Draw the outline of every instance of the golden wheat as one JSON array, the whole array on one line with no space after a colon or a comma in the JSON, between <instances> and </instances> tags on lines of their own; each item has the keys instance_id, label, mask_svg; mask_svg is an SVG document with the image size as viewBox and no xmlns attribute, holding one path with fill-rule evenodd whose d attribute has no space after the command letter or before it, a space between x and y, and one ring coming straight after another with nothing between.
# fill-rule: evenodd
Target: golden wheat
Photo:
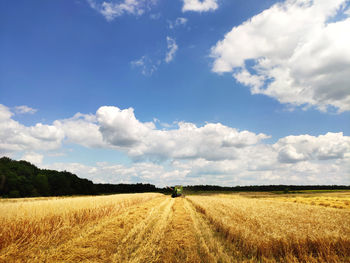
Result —
<instances>
[{"instance_id":1,"label":"golden wheat","mask_svg":"<svg viewBox=\"0 0 350 263\"><path fill-rule=\"evenodd\" d=\"M350 212L331 208L323 208L299 204L259 199L244 198L237 196L231 196L221 195L217 196L192 196L188 198L201 213L205 214L217 231L221 232L229 242L233 243L242 254L257 260L265 260L314 262L339 262L349 260L350 256Z\"/></svg>"},{"instance_id":2,"label":"golden wheat","mask_svg":"<svg viewBox=\"0 0 350 263\"><path fill-rule=\"evenodd\" d=\"M132 194L91 197L20 199L14 201L6 200L0 201L0 262L160 262L323 262L350 262L350 210L330 208L286 201L287 195L274 198L270 195L262 194L192 196L174 199L160 194Z\"/></svg>"},{"instance_id":3,"label":"golden wheat","mask_svg":"<svg viewBox=\"0 0 350 263\"><path fill-rule=\"evenodd\" d=\"M327 207L337 208L344 209L349 209L350 211L350 192L342 192L338 193L316 194L304 194L292 195L276 196L272 198L275 200L290 202L299 203L311 205L315 205Z\"/></svg>"},{"instance_id":4,"label":"golden wheat","mask_svg":"<svg viewBox=\"0 0 350 263\"><path fill-rule=\"evenodd\" d=\"M16 258L16 255L22 255L24 260L28 255L22 251L33 253L34 248L45 246L56 246L61 242L79 234L82 228L90 227L103 218L114 215L124 210L130 206L161 196L160 194L138 194L118 195L92 197L58 198L28 202L28 199L21 202L0 202L0 261L7 261Z\"/></svg>"}]
</instances>

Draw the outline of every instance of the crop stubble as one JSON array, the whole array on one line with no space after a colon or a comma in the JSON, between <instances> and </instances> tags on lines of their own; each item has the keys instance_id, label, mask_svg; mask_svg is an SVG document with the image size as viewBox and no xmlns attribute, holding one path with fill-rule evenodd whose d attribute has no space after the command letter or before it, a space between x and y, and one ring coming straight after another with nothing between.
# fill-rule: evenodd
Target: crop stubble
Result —
<instances>
[{"instance_id":1,"label":"crop stubble","mask_svg":"<svg viewBox=\"0 0 350 263\"><path fill-rule=\"evenodd\" d=\"M65 199L12 203L20 206L21 210L16 213L17 207L0 203L0 221L2 227L0 231L0 262L277 262L347 262L350 257L350 211L346 210L294 203L255 199L229 195L195 196L174 199L160 194L138 194L101 197L69 198ZM56 210L47 208L51 206L57 205Z\"/></svg>"}]
</instances>

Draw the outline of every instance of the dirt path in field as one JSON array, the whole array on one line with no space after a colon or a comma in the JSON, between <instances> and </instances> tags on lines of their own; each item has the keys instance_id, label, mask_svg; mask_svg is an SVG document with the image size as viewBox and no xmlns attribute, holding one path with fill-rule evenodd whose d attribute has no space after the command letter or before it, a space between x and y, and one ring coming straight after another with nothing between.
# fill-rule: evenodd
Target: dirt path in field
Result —
<instances>
[{"instance_id":1,"label":"dirt path in field","mask_svg":"<svg viewBox=\"0 0 350 263\"><path fill-rule=\"evenodd\" d=\"M125 212L115 217L106 218L92 228L86 230L76 237L58 246L47 251L45 259L46 262L128 262L135 258L137 249L142 248L145 242L154 234L153 227L160 218L164 218L169 213L172 202L169 198L161 197L156 199L131 207ZM38 262L42 262L42 259L38 259Z\"/></svg>"},{"instance_id":2,"label":"dirt path in field","mask_svg":"<svg viewBox=\"0 0 350 263\"><path fill-rule=\"evenodd\" d=\"M165 237L162 241L160 245L160 250L161 254L160 257L159 262L202 262L198 252L197 240L194 226L193 221L189 212L186 208L184 203L188 202L183 198L176 198L173 206L172 207L173 216L171 217L165 230Z\"/></svg>"},{"instance_id":3,"label":"dirt path in field","mask_svg":"<svg viewBox=\"0 0 350 263\"><path fill-rule=\"evenodd\" d=\"M197 212L196 210L186 198L175 198L165 197L164 206L154 210L147 218L133 228L120 244L117 253L112 256L113 262L157 262L161 263L194 262L234 262L232 255L231 249L222 235L217 233L203 214Z\"/></svg>"},{"instance_id":4,"label":"dirt path in field","mask_svg":"<svg viewBox=\"0 0 350 263\"><path fill-rule=\"evenodd\" d=\"M216 232L202 213L197 212L193 205L185 198L171 198L167 196L163 196L144 203L129 207L126 211L116 216L105 218L95 225L82 229L79 235L54 247L46 248L37 253L27 255L27 262L136 262L162 262L166 263L185 262L233 262L232 257L227 251L231 250L225 240Z\"/></svg>"}]
</instances>

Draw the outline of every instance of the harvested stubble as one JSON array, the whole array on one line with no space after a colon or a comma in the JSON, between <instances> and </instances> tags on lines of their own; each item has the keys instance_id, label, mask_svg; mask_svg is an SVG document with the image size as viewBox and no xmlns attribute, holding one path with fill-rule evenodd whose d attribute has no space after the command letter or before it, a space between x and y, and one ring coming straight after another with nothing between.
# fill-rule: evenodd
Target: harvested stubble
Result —
<instances>
[{"instance_id":1,"label":"harvested stubble","mask_svg":"<svg viewBox=\"0 0 350 263\"><path fill-rule=\"evenodd\" d=\"M0 202L0 262L16 261L23 262L41 252L49 247L55 246L66 240L78 235L82 229L91 227L103 218L110 216L115 215L133 205L145 202L163 195L151 193L149 194L130 194L92 197L56 198L44 200L36 200L31 202L27 200L14 202Z\"/></svg>"},{"instance_id":2,"label":"harvested stubble","mask_svg":"<svg viewBox=\"0 0 350 263\"><path fill-rule=\"evenodd\" d=\"M320 206L329 207L335 208L346 209L350 210L350 193L345 193L347 194L319 195L310 195L288 196L284 196L272 198L275 200L289 202L300 203L304 204Z\"/></svg>"},{"instance_id":3,"label":"harvested stubble","mask_svg":"<svg viewBox=\"0 0 350 263\"><path fill-rule=\"evenodd\" d=\"M124 195L38 200L27 200L12 202L0 202L0 262L66 262L133 262L137 263L146 262L168 263L189 262L349 262L350 218L350 211L343 209L337 209L271 200L229 195L195 196L174 199L159 194Z\"/></svg>"},{"instance_id":4,"label":"harvested stubble","mask_svg":"<svg viewBox=\"0 0 350 263\"><path fill-rule=\"evenodd\" d=\"M350 212L345 210L304 205L295 203L277 202L272 200L254 199L231 196L220 195L218 196L193 196L187 197L200 213L205 215L218 232L222 233L228 241L232 243L245 257L253 260L267 262L350 262Z\"/></svg>"}]
</instances>

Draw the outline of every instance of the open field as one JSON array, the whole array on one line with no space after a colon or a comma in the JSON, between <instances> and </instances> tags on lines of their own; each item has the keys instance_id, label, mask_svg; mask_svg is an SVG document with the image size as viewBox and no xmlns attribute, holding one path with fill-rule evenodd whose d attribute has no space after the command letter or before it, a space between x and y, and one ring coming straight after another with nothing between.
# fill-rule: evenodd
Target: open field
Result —
<instances>
[{"instance_id":1,"label":"open field","mask_svg":"<svg viewBox=\"0 0 350 263\"><path fill-rule=\"evenodd\" d=\"M0 200L0 262L350 262L350 211L344 201L350 200L348 193L319 193L307 196L259 194L232 194L198 195L172 199L168 196L151 193L89 197L53 198ZM345 207L339 205L325 206L315 201L323 198L335 203L344 203ZM316 199L308 203L301 200Z\"/></svg>"},{"instance_id":2,"label":"open field","mask_svg":"<svg viewBox=\"0 0 350 263\"><path fill-rule=\"evenodd\" d=\"M318 193L316 194L312 193L308 193L295 195L291 194L287 195L275 196L274 195L273 200L277 200L282 201L298 203L320 206L337 208L346 209L350 210L350 191L345 192L340 192Z\"/></svg>"}]
</instances>

